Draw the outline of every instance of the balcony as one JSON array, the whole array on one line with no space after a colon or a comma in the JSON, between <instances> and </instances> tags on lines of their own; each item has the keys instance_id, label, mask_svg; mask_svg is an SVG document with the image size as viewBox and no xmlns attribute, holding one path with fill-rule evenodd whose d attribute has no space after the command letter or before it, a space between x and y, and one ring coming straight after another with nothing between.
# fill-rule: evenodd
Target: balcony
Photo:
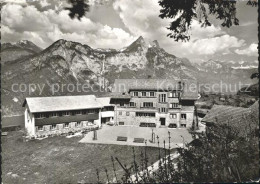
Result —
<instances>
[{"instance_id":1,"label":"balcony","mask_svg":"<svg viewBox=\"0 0 260 184\"><path fill-rule=\"evenodd\" d=\"M147 106L145 107L140 107L140 109L155 109L157 107L150 106L152 107Z\"/></svg>"}]
</instances>

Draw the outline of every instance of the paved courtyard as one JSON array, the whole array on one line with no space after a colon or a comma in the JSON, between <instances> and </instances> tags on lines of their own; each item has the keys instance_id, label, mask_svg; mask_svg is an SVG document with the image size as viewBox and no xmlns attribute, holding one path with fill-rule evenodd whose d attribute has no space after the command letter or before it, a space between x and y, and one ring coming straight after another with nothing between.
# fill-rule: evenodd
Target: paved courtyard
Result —
<instances>
[{"instance_id":1,"label":"paved courtyard","mask_svg":"<svg viewBox=\"0 0 260 184\"><path fill-rule=\"evenodd\" d=\"M163 141L165 140L166 149L167 148L169 148L169 141L168 130L170 133L171 138L170 140L170 144L171 148L175 148L178 146L183 146L183 141L186 143L190 142L192 139L191 135L189 133L187 129L181 128L172 129L166 128L155 128L143 127L121 126L103 126L101 129L97 130L97 140L93 140L94 131L87 134L84 138L79 141L82 143L107 144L125 145L138 146L145 146L145 143L137 143L133 142L135 137L136 138L143 138L146 140L147 146L154 147L158 147L157 139L155 139L155 143L151 143L152 135L152 128L155 135L155 137L159 136L160 147L164 148L163 147ZM122 136L127 137L127 141L117 141L117 136Z\"/></svg>"}]
</instances>

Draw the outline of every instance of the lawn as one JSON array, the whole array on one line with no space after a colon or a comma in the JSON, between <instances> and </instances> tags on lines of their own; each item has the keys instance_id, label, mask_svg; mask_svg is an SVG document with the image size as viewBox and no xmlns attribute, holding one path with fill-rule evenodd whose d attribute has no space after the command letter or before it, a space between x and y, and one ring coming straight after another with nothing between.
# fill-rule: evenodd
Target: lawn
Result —
<instances>
[{"instance_id":1,"label":"lawn","mask_svg":"<svg viewBox=\"0 0 260 184\"><path fill-rule=\"evenodd\" d=\"M79 143L82 137L75 137L71 138L61 137L52 137L41 140L35 140L27 142L24 142L22 138L22 131L18 131L14 132L9 132L7 136L2 136L2 180L4 184L23 183L29 184L34 183L40 184L43 183L76 183L83 180L88 183L97 182L96 168L100 170L100 180L104 182L106 181L106 175L104 171L107 168L110 180L113 177L111 156L118 157L121 162L129 166L133 162L132 149L133 147L120 145L93 144ZM150 164L154 162L158 159L158 149L156 148L147 147L147 154L149 157L149 162ZM140 153L146 148L142 147L134 147L135 151L137 155L137 161L140 160ZM117 174L119 178L122 177L123 171L117 162L115 165Z\"/></svg>"}]
</instances>

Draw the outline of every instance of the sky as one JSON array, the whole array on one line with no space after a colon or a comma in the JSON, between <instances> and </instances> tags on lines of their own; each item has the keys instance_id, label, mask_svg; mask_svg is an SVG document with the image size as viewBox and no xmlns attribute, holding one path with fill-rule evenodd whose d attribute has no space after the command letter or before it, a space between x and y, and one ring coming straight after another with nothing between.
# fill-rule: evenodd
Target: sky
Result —
<instances>
[{"instance_id":1,"label":"sky","mask_svg":"<svg viewBox=\"0 0 260 184\"><path fill-rule=\"evenodd\" d=\"M160 13L160 7L157 0L89 0L90 10L80 21L77 19L71 19L68 15L68 11L63 8L69 6L66 0L1 0L5 2L1 12L1 32L2 42L16 42L20 40L27 40L31 41L42 48L46 48L58 39L64 39L78 42L89 45L93 48L112 48L119 49L128 46L140 36L143 36L148 43L157 40L162 48L168 52L178 57L187 58L193 62L203 62L211 59L230 62L240 62L247 61L253 63L258 63L258 58L257 46L258 40L257 33L257 7L253 7L247 6L245 1L237 2L237 16L240 22L240 26L234 26L230 28L222 28L218 20L212 19L212 26L203 29L199 24L197 20L193 20L190 32L191 38L189 42L177 42L166 36L170 32L167 28L170 23L171 19L162 19L158 17Z\"/></svg>"}]
</instances>

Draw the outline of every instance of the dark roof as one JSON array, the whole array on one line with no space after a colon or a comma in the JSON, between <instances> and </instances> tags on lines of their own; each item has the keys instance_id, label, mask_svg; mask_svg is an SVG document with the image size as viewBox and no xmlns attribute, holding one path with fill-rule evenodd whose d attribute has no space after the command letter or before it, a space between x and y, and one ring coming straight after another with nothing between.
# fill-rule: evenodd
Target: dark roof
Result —
<instances>
[{"instance_id":1,"label":"dark roof","mask_svg":"<svg viewBox=\"0 0 260 184\"><path fill-rule=\"evenodd\" d=\"M221 122L222 123L227 123L227 122L231 123L239 121L251 112L250 108L235 107L231 106L219 105L214 105L211 109L202 120L202 122L217 123Z\"/></svg>"},{"instance_id":2,"label":"dark roof","mask_svg":"<svg viewBox=\"0 0 260 184\"><path fill-rule=\"evenodd\" d=\"M254 105L249 108L236 107L220 105L214 105L210 111L202 120L202 122L205 122L207 126L210 125L227 124L230 126L235 127L239 129L239 134L243 136L243 135L247 135L250 131L250 134L253 130L257 130L259 127L259 110L256 105Z\"/></svg>"}]
</instances>

